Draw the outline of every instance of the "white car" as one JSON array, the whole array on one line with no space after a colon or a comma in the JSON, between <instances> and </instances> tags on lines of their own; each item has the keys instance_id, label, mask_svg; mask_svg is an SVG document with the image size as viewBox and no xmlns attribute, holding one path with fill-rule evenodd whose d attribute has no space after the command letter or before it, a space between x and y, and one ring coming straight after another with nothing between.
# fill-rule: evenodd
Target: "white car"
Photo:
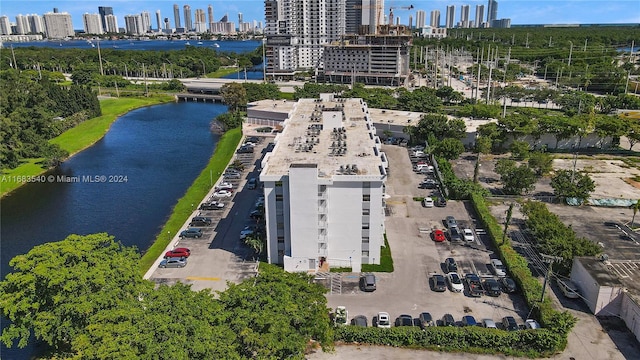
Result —
<instances>
[{"instance_id":1,"label":"white car","mask_svg":"<svg viewBox=\"0 0 640 360\"><path fill-rule=\"evenodd\" d=\"M525 328L528 329L537 329L541 328L540 324L535 320L531 319L527 319L525 322Z\"/></svg>"},{"instance_id":2,"label":"white car","mask_svg":"<svg viewBox=\"0 0 640 360\"><path fill-rule=\"evenodd\" d=\"M335 311L334 320L335 324L340 326L349 324L348 313L348 312L345 306L337 306Z\"/></svg>"},{"instance_id":3,"label":"white car","mask_svg":"<svg viewBox=\"0 0 640 360\"><path fill-rule=\"evenodd\" d=\"M557 282L558 286L563 293L567 298L575 299L580 297L578 288L577 287L572 281L568 280L562 280L558 279Z\"/></svg>"},{"instance_id":4,"label":"white car","mask_svg":"<svg viewBox=\"0 0 640 360\"><path fill-rule=\"evenodd\" d=\"M501 260L497 259L491 259L490 263L492 268L495 275L499 277L503 277L506 276L506 269Z\"/></svg>"},{"instance_id":5,"label":"white car","mask_svg":"<svg viewBox=\"0 0 640 360\"><path fill-rule=\"evenodd\" d=\"M460 277L456 272L451 272L447 274L447 280L449 284L451 291L456 292L461 292L464 290L464 286Z\"/></svg>"},{"instance_id":6,"label":"white car","mask_svg":"<svg viewBox=\"0 0 640 360\"><path fill-rule=\"evenodd\" d=\"M423 200L422 206L426 208L430 208L434 207L434 200L430 197L425 197Z\"/></svg>"},{"instance_id":7,"label":"white car","mask_svg":"<svg viewBox=\"0 0 640 360\"><path fill-rule=\"evenodd\" d=\"M254 230L248 227L245 227L240 233L240 239L243 240L249 236L251 236L254 234Z\"/></svg>"},{"instance_id":8,"label":"white car","mask_svg":"<svg viewBox=\"0 0 640 360\"><path fill-rule=\"evenodd\" d=\"M213 195L213 197L221 198L228 197L232 197L233 195L233 193L231 191L227 190L218 190L220 191L216 191Z\"/></svg>"},{"instance_id":9,"label":"white car","mask_svg":"<svg viewBox=\"0 0 640 360\"><path fill-rule=\"evenodd\" d=\"M384 312L379 312L377 316L377 327L380 328L390 328L391 326L390 318L388 313Z\"/></svg>"},{"instance_id":10,"label":"white car","mask_svg":"<svg viewBox=\"0 0 640 360\"><path fill-rule=\"evenodd\" d=\"M467 228L465 229L463 229L463 236L465 241L470 242L475 242L475 237L472 230Z\"/></svg>"},{"instance_id":11,"label":"white car","mask_svg":"<svg viewBox=\"0 0 640 360\"><path fill-rule=\"evenodd\" d=\"M233 185L230 183L226 182L222 182L215 188L218 190L229 190L233 189Z\"/></svg>"}]
</instances>

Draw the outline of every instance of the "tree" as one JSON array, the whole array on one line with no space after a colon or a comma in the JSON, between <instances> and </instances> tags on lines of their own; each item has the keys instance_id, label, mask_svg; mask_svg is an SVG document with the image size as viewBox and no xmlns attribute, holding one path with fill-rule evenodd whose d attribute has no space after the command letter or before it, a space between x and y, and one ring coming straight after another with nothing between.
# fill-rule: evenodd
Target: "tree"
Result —
<instances>
[{"instance_id":1,"label":"tree","mask_svg":"<svg viewBox=\"0 0 640 360\"><path fill-rule=\"evenodd\" d=\"M534 171L526 165L520 165L519 167L515 161L506 159L501 159L496 163L495 170L501 177L501 181L503 184L503 191L507 194L514 195L518 195L532 191L535 187L536 177Z\"/></svg>"},{"instance_id":2,"label":"tree","mask_svg":"<svg viewBox=\"0 0 640 360\"><path fill-rule=\"evenodd\" d=\"M263 240L258 236L254 235L249 235L244 239L244 243L248 246L256 253L259 255L263 252L264 246L265 245Z\"/></svg>"},{"instance_id":3,"label":"tree","mask_svg":"<svg viewBox=\"0 0 640 360\"><path fill-rule=\"evenodd\" d=\"M557 170L551 180L551 185L554 190L554 195L564 198L576 198L584 200L589 199L589 194L595 190L595 182L590 178L588 174L570 170Z\"/></svg>"},{"instance_id":4,"label":"tree","mask_svg":"<svg viewBox=\"0 0 640 360\"><path fill-rule=\"evenodd\" d=\"M333 338L333 333L329 319L330 311L327 307L327 301L324 295L326 290L323 286L313 283L308 275L300 273L288 273L273 265L260 264L260 271L257 277L245 281L239 284L230 284L226 291L219 293L219 298L224 310L230 314L226 322L236 336L235 342L241 356L247 358L274 359L301 358L310 339L318 341L324 348L330 348Z\"/></svg>"},{"instance_id":5,"label":"tree","mask_svg":"<svg viewBox=\"0 0 640 360\"><path fill-rule=\"evenodd\" d=\"M549 154L544 152L540 152L536 151L531 153L528 161L528 165L534 170L537 176L543 176L547 174L553 170L553 157Z\"/></svg>"},{"instance_id":6,"label":"tree","mask_svg":"<svg viewBox=\"0 0 640 360\"><path fill-rule=\"evenodd\" d=\"M7 347L11 347L14 340L19 339L18 346L22 348L26 345L32 330L36 338L59 350L68 349L71 344L90 322L90 317L99 311L117 308L120 301L136 297L144 282L139 275L139 255L134 248L124 247L111 236L103 233L83 236L71 235L64 240L36 246L26 254L17 256L8 263L13 269L0 284L0 310L12 323L3 330L1 338Z\"/></svg>"},{"instance_id":7,"label":"tree","mask_svg":"<svg viewBox=\"0 0 640 360\"><path fill-rule=\"evenodd\" d=\"M529 157L529 150L530 146L528 142L524 141L513 141L509 148L511 152L513 158L517 160L523 160Z\"/></svg>"},{"instance_id":8,"label":"tree","mask_svg":"<svg viewBox=\"0 0 640 360\"><path fill-rule=\"evenodd\" d=\"M436 144L433 151L436 155L444 158L450 160L456 159L465 151L464 146L460 140L452 138L446 138Z\"/></svg>"},{"instance_id":9,"label":"tree","mask_svg":"<svg viewBox=\"0 0 640 360\"><path fill-rule=\"evenodd\" d=\"M247 93L245 89L241 83L226 83L221 88L221 93L223 100L223 102L229 106L229 110L234 113L239 111L242 108L246 107L247 103Z\"/></svg>"},{"instance_id":10,"label":"tree","mask_svg":"<svg viewBox=\"0 0 640 360\"><path fill-rule=\"evenodd\" d=\"M629 151L631 151L634 145L640 142L640 124L634 119L630 119L628 122L628 126L626 134L625 134L630 145L629 147Z\"/></svg>"}]
</instances>

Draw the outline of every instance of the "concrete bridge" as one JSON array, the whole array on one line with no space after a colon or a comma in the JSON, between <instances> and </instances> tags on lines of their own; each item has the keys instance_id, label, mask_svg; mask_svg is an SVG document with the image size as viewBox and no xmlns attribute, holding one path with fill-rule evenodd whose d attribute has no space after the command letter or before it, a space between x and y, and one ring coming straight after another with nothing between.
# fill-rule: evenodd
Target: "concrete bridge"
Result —
<instances>
[{"instance_id":1,"label":"concrete bridge","mask_svg":"<svg viewBox=\"0 0 640 360\"><path fill-rule=\"evenodd\" d=\"M222 96L218 95L198 93L180 93L175 95L175 97L178 102L182 101L207 102L218 103L222 103Z\"/></svg>"}]
</instances>

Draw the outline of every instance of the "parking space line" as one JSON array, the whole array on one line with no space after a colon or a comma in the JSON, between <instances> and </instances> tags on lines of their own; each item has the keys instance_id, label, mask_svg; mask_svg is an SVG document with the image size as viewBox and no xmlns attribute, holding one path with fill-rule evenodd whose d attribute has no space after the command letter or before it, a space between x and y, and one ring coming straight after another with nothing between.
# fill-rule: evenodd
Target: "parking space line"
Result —
<instances>
[{"instance_id":1,"label":"parking space line","mask_svg":"<svg viewBox=\"0 0 640 360\"><path fill-rule=\"evenodd\" d=\"M217 281L221 280L221 278L215 277L204 277L194 276L190 276L185 278L187 279L185 280L194 280L213 281Z\"/></svg>"}]
</instances>

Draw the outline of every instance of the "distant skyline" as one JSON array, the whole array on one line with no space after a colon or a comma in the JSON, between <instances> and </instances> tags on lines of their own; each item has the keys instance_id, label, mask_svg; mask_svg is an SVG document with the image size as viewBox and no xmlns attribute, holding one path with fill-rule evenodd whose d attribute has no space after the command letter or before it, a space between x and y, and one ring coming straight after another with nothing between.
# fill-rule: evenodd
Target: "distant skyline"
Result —
<instances>
[{"instance_id":1,"label":"distant skyline","mask_svg":"<svg viewBox=\"0 0 640 360\"><path fill-rule=\"evenodd\" d=\"M112 7L120 27L124 26L124 15L139 14L143 11L149 11L152 17L152 27L156 29L155 14L156 10L160 10L162 18L168 17L172 28L174 28L173 5L178 3L182 22L184 25L182 6L189 4L194 15L196 9L206 9L210 3L213 7L215 21L219 21L225 14L229 14L229 21L238 22L237 14L241 11L245 22L264 21L264 0L206 1L183 1L113 0L25 0L21 1L11 0L1 0L0 5L0 15L7 15L12 23L17 15L36 14L42 15L56 7L62 12L71 13L74 29L83 29L82 17L83 13L98 13L98 6ZM597 0L554 0L540 1L518 0L498 0L498 18L511 18L511 25L540 24L591 24L640 23L640 0ZM475 17L475 5L485 5L485 21L487 1L467 1L427 0L403 1L386 0L384 13L388 15L389 7L414 6L413 11L395 10L395 15L400 16L402 24L407 24L409 15L413 16L415 25L415 10L424 10L428 15L431 10L440 10L441 14L445 14L447 5L455 5L455 21L459 21L461 5L470 5L470 19Z\"/></svg>"}]
</instances>

